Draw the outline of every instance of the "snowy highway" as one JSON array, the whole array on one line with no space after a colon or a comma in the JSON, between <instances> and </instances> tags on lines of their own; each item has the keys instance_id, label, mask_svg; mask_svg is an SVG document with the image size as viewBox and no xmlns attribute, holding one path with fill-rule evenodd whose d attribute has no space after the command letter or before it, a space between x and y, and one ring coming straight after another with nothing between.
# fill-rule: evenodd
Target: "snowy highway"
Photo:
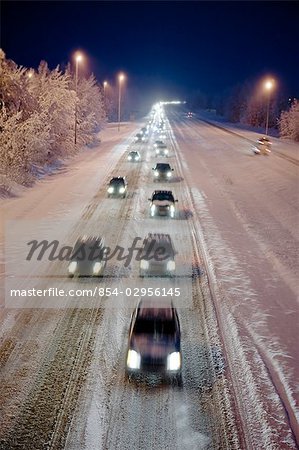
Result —
<instances>
[{"instance_id":1,"label":"snowy highway","mask_svg":"<svg viewBox=\"0 0 299 450\"><path fill-rule=\"evenodd\" d=\"M2 301L0 340L1 382L0 449L37 449L99 450L130 449L289 449L298 446L298 362L299 358L297 341L298 317L298 152L295 145L275 139L270 157L253 156L248 141L256 141L256 135L250 131L230 133L198 119L188 119L178 110L166 108L166 142L170 151L167 161L174 169L174 178L167 183L154 183L152 168L158 160L153 149L155 134L151 132L148 142L132 144L137 124L126 125L117 137L116 127L104 130L101 146L81 153L60 172L45 179L19 197L1 202L6 221L14 221L16 228L25 221L39 224L45 234L60 228L60 238L65 242L73 242L79 234L103 233L108 241L124 246L135 236L145 237L148 232L168 232L174 236L181 260L179 268L186 295L176 302L182 333L183 386L128 382L125 378L125 362L130 316L138 299L104 297L99 299L66 298L63 305L57 298L50 306L49 298L23 300L23 308L15 308L6 291L6 302ZM139 278L137 261L125 269L120 265L107 265L107 276L99 280L68 280L66 262L42 263L36 261L30 268L32 276L14 277L14 289L29 289L33 285L42 288L53 286L66 289L96 285L142 287L149 281ZM148 198L155 189L172 189L179 202L176 219L149 218ZM128 182L128 195L125 199L107 198L107 183L110 177L126 175ZM9 285L9 270L14 270L18 256L18 236L15 243L8 242L9 254L3 250L4 270ZM127 162L128 151L134 148L141 153L141 163ZM4 250L4 222L0 239Z\"/></svg>"}]
</instances>

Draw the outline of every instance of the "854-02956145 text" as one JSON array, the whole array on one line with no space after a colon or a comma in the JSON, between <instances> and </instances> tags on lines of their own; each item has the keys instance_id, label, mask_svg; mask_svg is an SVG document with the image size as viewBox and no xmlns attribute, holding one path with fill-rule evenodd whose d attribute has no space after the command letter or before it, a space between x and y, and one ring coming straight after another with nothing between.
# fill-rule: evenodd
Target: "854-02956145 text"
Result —
<instances>
[{"instance_id":1,"label":"854-02956145 text","mask_svg":"<svg viewBox=\"0 0 299 450\"><path fill-rule=\"evenodd\" d=\"M98 286L91 289L63 289L55 287L51 287L46 289L38 289L34 288L24 289L10 289L10 297L69 297L109 297L113 296L136 297L144 296L151 297L180 297L181 293L181 289L178 287L173 288L171 287L143 287L139 288L137 287L133 288L127 287L123 288L111 287L98 287Z\"/></svg>"}]
</instances>

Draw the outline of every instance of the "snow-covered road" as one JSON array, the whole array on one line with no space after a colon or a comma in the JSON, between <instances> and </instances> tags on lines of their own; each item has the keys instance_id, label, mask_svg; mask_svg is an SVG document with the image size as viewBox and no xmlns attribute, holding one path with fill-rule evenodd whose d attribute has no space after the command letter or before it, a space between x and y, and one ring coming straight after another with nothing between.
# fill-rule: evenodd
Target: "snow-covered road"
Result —
<instances>
[{"instance_id":1,"label":"snow-covered road","mask_svg":"<svg viewBox=\"0 0 299 450\"><path fill-rule=\"evenodd\" d=\"M274 417L279 410L292 427L298 442L298 384L299 375L298 330L298 221L298 145L274 139L273 151L270 157L253 156L248 139L255 142L256 134L250 132L237 130L238 135L227 132L198 120L184 120L176 115L173 120L174 131L181 150L181 159L186 171L201 238L200 244L205 250L211 278L217 292L215 303L224 340L229 348L226 353L231 360L232 377L248 388L248 397L254 399L254 386L246 382L251 369L254 382L260 391L261 413L268 416L270 428L272 419L277 424L283 422L283 418ZM245 388L238 401L244 402ZM279 439L283 442L282 429L279 430ZM250 407L246 412L248 421L250 414ZM242 356L247 364L242 365ZM253 423L256 419L256 410L253 417Z\"/></svg>"},{"instance_id":2,"label":"snow-covered road","mask_svg":"<svg viewBox=\"0 0 299 450\"><path fill-rule=\"evenodd\" d=\"M21 197L3 202L6 219L48 221L49 233L54 222L64 224L63 235L70 240L79 232L97 232L104 228L109 241L125 242L135 235L169 228L176 240L185 265L189 257L191 301L185 298L177 305L182 328L183 388L154 385L136 385L124 381L124 366L128 327L133 304L122 297L113 308L109 297L104 298L100 305L93 299L88 308L62 309L28 308L1 311L0 358L2 365L0 439L0 449L131 449L263 449L294 448L296 397L295 382L298 377L296 334L298 306L296 296L297 195L298 181L295 164L277 157L251 157L247 141L199 121L186 121L177 114L170 114L167 134L171 154L168 160L175 170L175 179L170 185L179 201L180 212L176 220L148 219L147 198L157 186L152 180L152 166L156 160L152 148L153 136L147 144L139 144L143 162L134 165L127 162L126 151L134 128L126 128L120 139L113 129L105 131L101 146L89 154L82 154L66 168L66 172L46 179ZM128 176L129 194L125 200L106 198L106 182L109 175L124 175ZM110 269L117 282L139 287L145 284L138 276L137 266L133 264L124 275L118 267ZM65 264L56 262L44 271L48 274L63 273L55 282L58 287L82 286L82 282L70 281L64 277ZM33 278L29 277L20 281L29 288ZM44 287L50 282L45 278L36 284ZM112 279L103 280L99 282L107 287Z\"/></svg>"}]
</instances>

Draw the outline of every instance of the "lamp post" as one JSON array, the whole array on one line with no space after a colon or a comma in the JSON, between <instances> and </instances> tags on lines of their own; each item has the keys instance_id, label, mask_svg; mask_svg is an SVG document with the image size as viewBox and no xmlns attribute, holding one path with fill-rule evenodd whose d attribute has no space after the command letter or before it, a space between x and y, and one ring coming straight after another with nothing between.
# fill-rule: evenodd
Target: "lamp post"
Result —
<instances>
[{"instance_id":1,"label":"lamp post","mask_svg":"<svg viewBox=\"0 0 299 450\"><path fill-rule=\"evenodd\" d=\"M264 84L264 87L268 93L267 104L266 124L265 134L268 135L269 119L269 114L270 100L271 90L273 89L274 85L274 81L272 80L266 80Z\"/></svg>"},{"instance_id":2,"label":"lamp post","mask_svg":"<svg viewBox=\"0 0 299 450\"><path fill-rule=\"evenodd\" d=\"M118 102L118 131L120 131L120 119L121 115L120 111L121 103L121 86L123 79L124 81L124 76L123 74L119 74L118 79L119 83Z\"/></svg>"},{"instance_id":3,"label":"lamp post","mask_svg":"<svg viewBox=\"0 0 299 450\"><path fill-rule=\"evenodd\" d=\"M105 81L103 83L104 96L104 98L106 94L106 90L108 83L109 82Z\"/></svg>"},{"instance_id":4,"label":"lamp post","mask_svg":"<svg viewBox=\"0 0 299 450\"><path fill-rule=\"evenodd\" d=\"M76 65L75 66L75 90L76 94L75 103L75 131L74 142L76 146L77 140L77 102L78 84L78 70L79 62L83 61L82 60L82 55L78 53L76 56L75 61Z\"/></svg>"}]
</instances>

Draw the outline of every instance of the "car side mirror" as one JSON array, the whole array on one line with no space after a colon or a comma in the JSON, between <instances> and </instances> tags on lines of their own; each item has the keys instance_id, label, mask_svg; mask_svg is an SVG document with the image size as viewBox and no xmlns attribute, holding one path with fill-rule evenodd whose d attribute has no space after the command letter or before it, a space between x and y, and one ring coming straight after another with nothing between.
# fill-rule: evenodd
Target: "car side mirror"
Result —
<instances>
[{"instance_id":1,"label":"car side mirror","mask_svg":"<svg viewBox=\"0 0 299 450\"><path fill-rule=\"evenodd\" d=\"M176 199L175 202L178 202L178 199Z\"/></svg>"},{"instance_id":2,"label":"car side mirror","mask_svg":"<svg viewBox=\"0 0 299 450\"><path fill-rule=\"evenodd\" d=\"M173 167L171 170L174 171Z\"/></svg>"},{"instance_id":3,"label":"car side mirror","mask_svg":"<svg viewBox=\"0 0 299 450\"><path fill-rule=\"evenodd\" d=\"M153 199L149 198L148 197L148 201L151 201Z\"/></svg>"}]
</instances>

